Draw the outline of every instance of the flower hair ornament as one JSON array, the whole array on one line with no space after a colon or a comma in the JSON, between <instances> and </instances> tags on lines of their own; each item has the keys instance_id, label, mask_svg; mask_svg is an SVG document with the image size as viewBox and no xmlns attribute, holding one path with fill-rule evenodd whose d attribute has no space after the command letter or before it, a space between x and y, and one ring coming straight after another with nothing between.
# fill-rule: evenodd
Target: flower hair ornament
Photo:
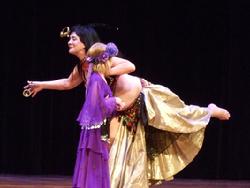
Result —
<instances>
[{"instance_id":1,"label":"flower hair ornament","mask_svg":"<svg viewBox=\"0 0 250 188\"><path fill-rule=\"evenodd\" d=\"M100 63L105 63L108 59L112 57L117 56L118 52L118 48L117 47L114 43L110 42L111 43L107 43L105 51L98 56L94 57L89 56L89 57L86 58L86 62L89 64L86 78L86 88L88 88L89 79L92 73L93 65L96 65ZM87 93L87 90L86 91Z\"/></svg>"},{"instance_id":2,"label":"flower hair ornament","mask_svg":"<svg viewBox=\"0 0 250 188\"><path fill-rule=\"evenodd\" d=\"M108 59L112 57L117 56L118 52L118 48L117 47L114 43L111 42L107 44L106 47L105 51L98 56L94 57L89 56L89 57L86 58L86 62L89 63L97 64L101 63L105 63Z\"/></svg>"}]
</instances>

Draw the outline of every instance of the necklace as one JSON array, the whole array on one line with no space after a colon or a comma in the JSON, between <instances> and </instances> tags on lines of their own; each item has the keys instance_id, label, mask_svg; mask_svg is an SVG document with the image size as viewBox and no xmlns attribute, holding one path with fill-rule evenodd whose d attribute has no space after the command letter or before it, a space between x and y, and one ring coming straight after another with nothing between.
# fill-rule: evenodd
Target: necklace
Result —
<instances>
[{"instance_id":1,"label":"necklace","mask_svg":"<svg viewBox=\"0 0 250 188\"><path fill-rule=\"evenodd\" d=\"M86 57L85 57L81 59L80 60L80 64L85 63L86 59Z\"/></svg>"}]
</instances>

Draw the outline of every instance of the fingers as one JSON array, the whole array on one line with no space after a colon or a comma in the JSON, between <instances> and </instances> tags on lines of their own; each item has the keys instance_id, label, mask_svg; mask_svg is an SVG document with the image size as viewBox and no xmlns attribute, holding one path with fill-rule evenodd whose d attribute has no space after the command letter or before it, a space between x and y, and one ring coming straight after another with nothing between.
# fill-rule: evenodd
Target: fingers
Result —
<instances>
[{"instance_id":1,"label":"fingers","mask_svg":"<svg viewBox=\"0 0 250 188\"><path fill-rule=\"evenodd\" d=\"M27 81L28 85L32 85L33 83L33 81L28 81L30 80Z\"/></svg>"},{"instance_id":2,"label":"fingers","mask_svg":"<svg viewBox=\"0 0 250 188\"><path fill-rule=\"evenodd\" d=\"M32 83L32 81L28 81L30 80L27 81L28 85L27 85L22 88L27 89L31 87L30 83L31 85Z\"/></svg>"},{"instance_id":3,"label":"fingers","mask_svg":"<svg viewBox=\"0 0 250 188\"><path fill-rule=\"evenodd\" d=\"M141 79L140 78L142 87L146 87L151 85L152 83L147 80L146 80L142 78Z\"/></svg>"},{"instance_id":4,"label":"fingers","mask_svg":"<svg viewBox=\"0 0 250 188\"><path fill-rule=\"evenodd\" d=\"M121 107L120 104L117 103L116 106L116 110L119 111L120 111Z\"/></svg>"},{"instance_id":5,"label":"fingers","mask_svg":"<svg viewBox=\"0 0 250 188\"><path fill-rule=\"evenodd\" d=\"M32 96L31 94L32 98L38 93L36 92L32 92Z\"/></svg>"},{"instance_id":6,"label":"fingers","mask_svg":"<svg viewBox=\"0 0 250 188\"><path fill-rule=\"evenodd\" d=\"M34 97L37 93L38 92L36 88L36 85L32 82L34 81L29 81L28 79L27 83L29 84L23 87L25 91L26 90L28 90L26 91L30 93L26 94L27 96L25 97L29 96ZM25 95L24 93L23 95Z\"/></svg>"},{"instance_id":7,"label":"fingers","mask_svg":"<svg viewBox=\"0 0 250 188\"><path fill-rule=\"evenodd\" d=\"M27 81L28 85L24 86L24 89L27 89L32 87L33 81L28 81L30 80Z\"/></svg>"},{"instance_id":8,"label":"fingers","mask_svg":"<svg viewBox=\"0 0 250 188\"><path fill-rule=\"evenodd\" d=\"M121 111L124 110L125 104L125 102L121 102L117 104L116 109L117 111Z\"/></svg>"}]
</instances>

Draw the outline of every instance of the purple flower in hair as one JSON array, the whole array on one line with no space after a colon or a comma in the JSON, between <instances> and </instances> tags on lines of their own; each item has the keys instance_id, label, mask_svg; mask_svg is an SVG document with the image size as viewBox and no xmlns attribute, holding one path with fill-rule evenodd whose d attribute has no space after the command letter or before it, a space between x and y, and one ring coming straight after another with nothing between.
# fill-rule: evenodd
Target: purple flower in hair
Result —
<instances>
[{"instance_id":1,"label":"purple flower in hair","mask_svg":"<svg viewBox=\"0 0 250 188\"><path fill-rule=\"evenodd\" d=\"M114 43L110 42L109 44L108 42L105 52L107 52L108 53L110 57L116 56L118 53L118 49L116 45Z\"/></svg>"},{"instance_id":2,"label":"purple flower in hair","mask_svg":"<svg viewBox=\"0 0 250 188\"><path fill-rule=\"evenodd\" d=\"M110 57L117 56L118 52L118 50L117 46L113 43L108 43L106 46L106 48L104 52L98 56L96 57L87 57L86 61L89 63L97 64L99 63L103 63L107 61Z\"/></svg>"},{"instance_id":3,"label":"purple flower in hair","mask_svg":"<svg viewBox=\"0 0 250 188\"><path fill-rule=\"evenodd\" d=\"M107 51L103 52L100 56L97 57L97 61L100 62L106 62L110 57L109 53Z\"/></svg>"}]
</instances>

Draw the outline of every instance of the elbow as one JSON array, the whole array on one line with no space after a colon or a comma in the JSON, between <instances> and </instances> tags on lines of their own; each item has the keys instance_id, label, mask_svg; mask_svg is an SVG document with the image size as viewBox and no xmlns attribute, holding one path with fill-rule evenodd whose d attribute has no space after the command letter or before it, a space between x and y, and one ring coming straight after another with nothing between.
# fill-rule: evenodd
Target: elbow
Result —
<instances>
[{"instance_id":1,"label":"elbow","mask_svg":"<svg viewBox=\"0 0 250 188\"><path fill-rule=\"evenodd\" d=\"M66 79L64 83L64 88L65 90L69 90L74 88L78 86L79 85L81 85L79 84L83 81L79 79L77 80Z\"/></svg>"},{"instance_id":2,"label":"elbow","mask_svg":"<svg viewBox=\"0 0 250 188\"><path fill-rule=\"evenodd\" d=\"M131 62L129 61L127 61L126 65L127 63L127 67L128 73L134 72L136 69L135 65Z\"/></svg>"},{"instance_id":3,"label":"elbow","mask_svg":"<svg viewBox=\"0 0 250 188\"><path fill-rule=\"evenodd\" d=\"M134 72L136 69L135 65L132 63L131 64L131 72Z\"/></svg>"},{"instance_id":4,"label":"elbow","mask_svg":"<svg viewBox=\"0 0 250 188\"><path fill-rule=\"evenodd\" d=\"M63 86L63 90L69 90L73 88L73 87L70 81L66 79L67 80L64 80Z\"/></svg>"}]
</instances>

